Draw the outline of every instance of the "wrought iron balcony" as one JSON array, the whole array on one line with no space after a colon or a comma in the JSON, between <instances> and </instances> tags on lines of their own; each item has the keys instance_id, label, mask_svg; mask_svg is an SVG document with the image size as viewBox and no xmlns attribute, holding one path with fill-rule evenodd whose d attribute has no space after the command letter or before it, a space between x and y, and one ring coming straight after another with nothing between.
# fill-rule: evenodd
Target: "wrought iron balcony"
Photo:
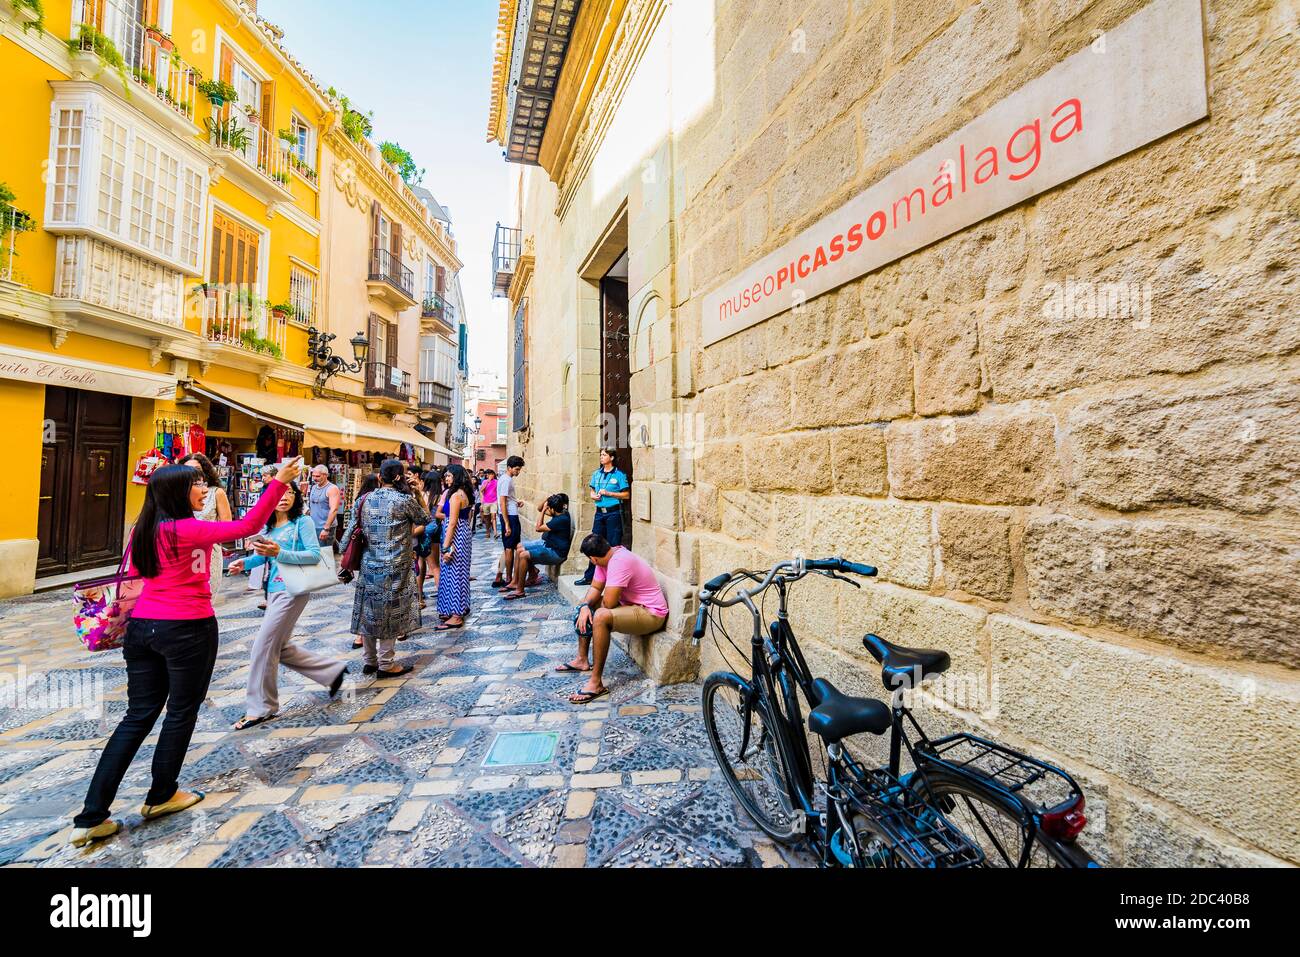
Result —
<instances>
[{"instance_id":1,"label":"wrought iron balcony","mask_svg":"<svg viewBox=\"0 0 1300 957\"><path fill-rule=\"evenodd\" d=\"M365 394L370 397L384 397L409 403L411 395L410 388L410 374L383 362L369 362L366 367Z\"/></svg>"},{"instance_id":2,"label":"wrought iron balcony","mask_svg":"<svg viewBox=\"0 0 1300 957\"><path fill-rule=\"evenodd\" d=\"M498 222L496 230L492 256L493 260L493 293L495 297L506 297L522 250L521 230L501 226Z\"/></svg>"},{"instance_id":3,"label":"wrought iron balcony","mask_svg":"<svg viewBox=\"0 0 1300 957\"><path fill-rule=\"evenodd\" d=\"M441 322L450 330L454 330L456 322L455 309L443 296L437 293L428 293L423 303L422 310L422 317L428 319L436 319Z\"/></svg>"},{"instance_id":4,"label":"wrought iron balcony","mask_svg":"<svg viewBox=\"0 0 1300 957\"><path fill-rule=\"evenodd\" d=\"M452 389L437 382L420 382L419 405L422 410L430 410L444 413L450 415L452 407Z\"/></svg>"},{"instance_id":5,"label":"wrought iron balcony","mask_svg":"<svg viewBox=\"0 0 1300 957\"><path fill-rule=\"evenodd\" d=\"M371 286L371 295L377 298L389 298L397 308L408 308L416 304L413 272L403 264L400 257L393 255L388 249L376 249L371 252L368 282Z\"/></svg>"}]
</instances>

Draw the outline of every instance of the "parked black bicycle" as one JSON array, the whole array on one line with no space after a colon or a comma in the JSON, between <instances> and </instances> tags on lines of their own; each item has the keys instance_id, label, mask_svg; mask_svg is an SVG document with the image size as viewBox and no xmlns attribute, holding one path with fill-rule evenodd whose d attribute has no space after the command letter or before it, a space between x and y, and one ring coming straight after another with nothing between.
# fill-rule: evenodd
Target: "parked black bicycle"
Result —
<instances>
[{"instance_id":1,"label":"parked black bicycle","mask_svg":"<svg viewBox=\"0 0 1300 957\"><path fill-rule=\"evenodd\" d=\"M863 644L882 666L882 681L893 694L892 703L844 695L824 678L813 678L789 621L787 601L790 587L812 573L860 587L848 574L874 578L876 568L836 558L779 562L765 573L739 571L718 576L703 587L694 635L697 644L710 627L751 663L750 678L729 671L712 674L703 685L703 712L710 743L728 785L756 824L776 840L790 845L807 839L823 866L888 867L1033 866L1096 867L1075 839L1086 823L1083 794L1072 777L1060 769L992 741L964 733L929 740L905 703L903 692L947 670L952 662L944 651L903 648L869 633ZM888 765L869 768L843 744L852 735L890 733ZM743 604L753 621L749 653L738 647L711 611ZM778 596L778 617L764 630L756 600L774 586ZM826 759L814 768L799 694L809 706L806 727L822 741ZM914 769L902 772L904 749ZM743 581L755 584L727 594Z\"/></svg>"}]
</instances>

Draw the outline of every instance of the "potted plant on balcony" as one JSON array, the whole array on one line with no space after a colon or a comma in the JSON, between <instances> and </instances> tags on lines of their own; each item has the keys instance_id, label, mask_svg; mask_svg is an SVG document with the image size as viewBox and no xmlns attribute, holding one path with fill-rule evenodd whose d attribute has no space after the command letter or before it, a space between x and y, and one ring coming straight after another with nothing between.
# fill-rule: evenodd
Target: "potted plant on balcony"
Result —
<instances>
[{"instance_id":1,"label":"potted plant on balcony","mask_svg":"<svg viewBox=\"0 0 1300 957\"><path fill-rule=\"evenodd\" d=\"M67 41L67 46L75 62L85 58L92 58L104 67L110 67L118 74L129 98L129 90L125 60L112 39L90 24L83 23L78 26L78 34Z\"/></svg>"},{"instance_id":2,"label":"potted plant on balcony","mask_svg":"<svg viewBox=\"0 0 1300 957\"><path fill-rule=\"evenodd\" d=\"M293 150L297 143L297 138L293 130L289 128L280 129L277 133L282 148L287 152Z\"/></svg>"},{"instance_id":3,"label":"potted plant on balcony","mask_svg":"<svg viewBox=\"0 0 1300 957\"><path fill-rule=\"evenodd\" d=\"M44 26L45 14L42 0L10 0L11 6L22 25L24 32L34 28L39 34L44 34Z\"/></svg>"},{"instance_id":4,"label":"potted plant on balcony","mask_svg":"<svg viewBox=\"0 0 1300 957\"><path fill-rule=\"evenodd\" d=\"M260 122L260 110L255 106L250 104L245 106L243 109L245 115L251 123L255 125Z\"/></svg>"},{"instance_id":5,"label":"potted plant on balcony","mask_svg":"<svg viewBox=\"0 0 1300 957\"><path fill-rule=\"evenodd\" d=\"M149 38L158 44L161 49L169 53L173 51L175 46L171 37L156 24L150 24L146 29Z\"/></svg>"},{"instance_id":6,"label":"potted plant on balcony","mask_svg":"<svg viewBox=\"0 0 1300 957\"><path fill-rule=\"evenodd\" d=\"M291 303L283 302L270 307L271 315L277 319L284 320L292 319L296 314L296 309Z\"/></svg>"},{"instance_id":7,"label":"potted plant on balcony","mask_svg":"<svg viewBox=\"0 0 1300 957\"><path fill-rule=\"evenodd\" d=\"M196 84L198 91L204 95L214 107L220 108L227 103L234 104L238 102L238 93L230 84L220 80L204 80Z\"/></svg>"},{"instance_id":8,"label":"potted plant on balcony","mask_svg":"<svg viewBox=\"0 0 1300 957\"><path fill-rule=\"evenodd\" d=\"M217 121L209 117L205 119L204 124L212 144L217 147L240 153L246 152L251 142L250 134L232 118L224 121Z\"/></svg>"}]
</instances>

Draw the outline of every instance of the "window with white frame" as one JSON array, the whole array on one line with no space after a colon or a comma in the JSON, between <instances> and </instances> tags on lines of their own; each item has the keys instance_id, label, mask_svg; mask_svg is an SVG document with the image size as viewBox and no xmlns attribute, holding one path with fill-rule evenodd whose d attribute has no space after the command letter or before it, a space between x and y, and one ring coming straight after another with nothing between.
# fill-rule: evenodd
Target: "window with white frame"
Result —
<instances>
[{"instance_id":1,"label":"window with white frame","mask_svg":"<svg viewBox=\"0 0 1300 957\"><path fill-rule=\"evenodd\" d=\"M426 259L425 284L425 293L424 297L426 301L431 301L435 293L436 265L432 259Z\"/></svg>"},{"instance_id":2,"label":"window with white frame","mask_svg":"<svg viewBox=\"0 0 1300 957\"><path fill-rule=\"evenodd\" d=\"M314 140L314 129L303 119L295 113L291 117L291 129L294 135L294 142L293 151L299 161L307 166L312 168L315 153Z\"/></svg>"},{"instance_id":3,"label":"window with white frame","mask_svg":"<svg viewBox=\"0 0 1300 957\"><path fill-rule=\"evenodd\" d=\"M102 127L102 141L98 222L100 228L113 233L120 233L126 180L128 127L109 118L105 118Z\"/></svg>"},{"instance_id":4,"label":"window with white frame","mask_svg":"<svg viewBox=\"0 0 1300 957\"><path fill-rule=\"evenodd\" d=\"M58 124L55 131L55 143L53 161L53 189L52 218L56 221L73 221L77 218L82 159L82 143L84 119L84 111L80 109L60 109L58 113Z\"/></svg>"},{"instance_id":5,"label":"window with white frame","mask_svg":"<svg viewBox=\"0 0 1300 957\"><path fill-rule=\"evenodd\" d=\"M203 222L207 196L206 165L167 137L151 134L144 125L134 121L108 97L98 93L80 93L56 98L50 156L51 178L47 203L47 228L58 234L68 229L88 230L129 251L141 252L179 268L197 271L201 266ZM101 117L99 123L87 123L87 116L96 111ZM80 187L83 182L92 187L83 193Z\"/></svg>"},{"instance_id":6,"label":"window with white frame","mask_svg":"<svg viewBox=\"0 0 1300 957\"><path fill-rule=\"evenodd\" d=\"M293 264L290 275L290 303L294 309L294 321L309 326L314 320L316 288L316 274Z\"/></svg>"}]
</instances>

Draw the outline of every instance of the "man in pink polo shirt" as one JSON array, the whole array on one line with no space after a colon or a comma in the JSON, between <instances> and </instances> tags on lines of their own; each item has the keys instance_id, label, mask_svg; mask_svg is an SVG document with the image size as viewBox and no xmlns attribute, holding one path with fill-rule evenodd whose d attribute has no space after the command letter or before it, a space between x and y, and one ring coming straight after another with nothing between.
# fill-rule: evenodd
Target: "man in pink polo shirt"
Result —
<instances>
[{"instance_id":1,"label":"man in pink polo shirt","mask_svg":"<svg viewBox=\"0 0 1300 957\"><path fill-rule=\"evenodd\" d=\"M650 565L634 553L620 546L611 546L602 536L592 534L583 541L581 551L595 566L592 583L578 611L575 627L579 640L578 653L574 660L555 668L560 673L589 673L588 682L568 699L573 704L587 704L609 693L603 682L603 671L614 631L632 635L649 635L664 628L668 615L667 601ZM593 661L588 663L589 650L594 652Z\"/></svg>"}]
</instances>

